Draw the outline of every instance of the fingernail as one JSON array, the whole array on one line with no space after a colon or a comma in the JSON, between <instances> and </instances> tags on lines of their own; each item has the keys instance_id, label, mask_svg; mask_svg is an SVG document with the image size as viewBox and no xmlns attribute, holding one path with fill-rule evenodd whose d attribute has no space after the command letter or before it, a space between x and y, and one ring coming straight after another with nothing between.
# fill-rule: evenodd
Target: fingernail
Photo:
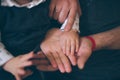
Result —
<instances>
[{"instance_id":1,"label":"fingernail","mask_svg":"<svg viewBox=\"0 0 120 80\"><path fill-rule=\"evenodd\" d=\"M74 61L73 66L76 66L77 64L77 62L75 62Z\"/></svg>"},{"instance_id":2,"label":"fingernail","mask_svg":"<svg viewBox=\"0 0 120 80\"><path fill-rule=\"evenodd\" d=\"M54 66L52 67L57 68L57 65L55 64L52 65Z\"/></svg>"},{"instance_id":3,"label":"fingernail","mask_svg":"<svg viewBox=\"0 0 120 80\"><path fill-rule=\"evenodd\" d=\"M84 67L84 65L80 65L79 68L79 69L83 69Z\"/></svg>"},{"instance_id":4,"label":"fingernail","mask_svg":"<svg viewBox=\"0 0 120 80\"><path fill-rule=\"evenodd\" d=\"M66 70L67 73L70 73L72 70L68 68Z\"/></svg>"}]
</instances>

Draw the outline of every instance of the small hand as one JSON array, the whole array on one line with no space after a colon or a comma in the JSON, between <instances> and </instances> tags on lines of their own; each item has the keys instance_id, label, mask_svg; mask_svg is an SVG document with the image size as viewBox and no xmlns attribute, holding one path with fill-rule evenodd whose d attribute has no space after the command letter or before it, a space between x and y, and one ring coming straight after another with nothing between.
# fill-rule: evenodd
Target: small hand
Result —
<instances>
[{"instance_id":1,"label":"small hand","mask_svg":"<svg viewBox=\"0 0 120 80\"><path fill-rule=\"evenodd\" d=\"M64 53L67 55L71 55L69 54L73 55L77 52L78 52L80 40L79 42L79 36L78 32L74 30L71 30L67 32L66 31L62 31L62 34L60 36L60 44Z\"/></svg>"},{"instance_id":2,"label":"small hand","mask_svg":"<svg viewBox=\"0 0 120 80\"><path fill-rule=\"evenodd\" d=\"M36 56L35 56L33 52L30 52L30 53L23 55L21 55L17 57L13 58L6 63L5 64L3 67L3 69L11 73L15 76L16 80L21 80L26 77L32 74L33 72L32 71L27 69L26 71L25 68L26 67L28 67L34 65L34 61L33 61L29 59L36 58L38 57Z\"/></svg>"}]
</instances>

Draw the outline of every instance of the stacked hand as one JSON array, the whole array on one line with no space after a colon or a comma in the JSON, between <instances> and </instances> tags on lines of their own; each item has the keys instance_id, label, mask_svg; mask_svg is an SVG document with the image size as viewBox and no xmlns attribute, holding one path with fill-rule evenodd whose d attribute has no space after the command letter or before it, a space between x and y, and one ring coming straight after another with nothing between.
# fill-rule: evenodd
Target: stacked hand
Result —
<instances>
[{"instance_id":1,"label":"stacked hand","mask_svg":"<svg viewBox=\"0 0 120 80\"><path fill-rule=\"evenodd\" d=\"M86 62L91 55L92 53L92 44L90 40L88 38L84 37L82 39L81 37L79 50L77 54L78 57L77 62L79 68L82 69L83 69Z\"/></svg>"},{"instance_id":2,"label":"stacked hand","mask_svg":"<svg viewBox=\"0 0 120 80\"><path fill-rule=\"evenodd\" d=\"M66 55L64 54L60 45L59 39L59 35L62 33L58 30L60 29L53 29L49 31L46 36L45 40L43 42L42 41L41 48L43 52L47 57L51 63L54 68L57 68L58 66L58 68L62 73L66 72L70 72L71 70L71 66L69 61Z\"/></svg>"},{"instance_id":3,"label":"stacked hand","mask_svg":"<svg viewBox=\"0 0 120 80\"><path fill-rule=\"evenodd\" d=\"M21 55L17 57L13 58L6 63L3 67L3 69L11 73L15 76L16 80L21 80L26 77L32 74L33 72L30 70L25 70L25 66L26 67L34 65L35 62L30 60L30 59L35 58L37 58L37 56L32 53L34 52L30 52L30 53L23 55Z\"/></svg>"},{"instance_id":4,"label":"stacked hand","mask_svg":"<svg viewBox=\"0 0 120 80\"><path fill-rule=\"evenodd\" d=\"M65 28L65 31L69 31L71 29L75 19L76 15L76 13L79 13L79 17L81 14L81 9L79 4L79 0L51 0L50 7L49 6L50 10L49 9L50 13L49 11L50 17L51 17L57 20L61 23L63 23L64 22L67 17L68 19L68 20L67 24Z\"/></svg>"}]
</instances>

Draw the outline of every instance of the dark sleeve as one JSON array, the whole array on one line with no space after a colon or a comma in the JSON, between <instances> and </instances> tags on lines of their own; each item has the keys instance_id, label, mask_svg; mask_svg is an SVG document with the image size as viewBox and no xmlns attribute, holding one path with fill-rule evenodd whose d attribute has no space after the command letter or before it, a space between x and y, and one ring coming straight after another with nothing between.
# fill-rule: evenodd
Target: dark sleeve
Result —
<instances>
[{"instance_id":1,"label":"dark sleeve","mask_svg":"<svg viewBox=\"0 0 120 80\"><path fill-rule=\"evenodd\" d=\"M5 15L6 15L3 7L0 6L0 30L1 32L1 28L4 26L6 21L5 22L6 18Z\"/></svg>"},{"instance_id":2,"label":"dark sleeve","mask_svg":"<svg viewBox=\"0 0 120 80\"><path fill-rule=\"evenodd\" d=\"M15 80L15 78L11 73L7 72L2 69L1 71L0 69L0 79L7 80Z\"/></svg>"},{"instance_id":3,"label":"dark sleeve","mask_svg":"<svg viewBox=\"0 0 120 80\"><path fill-rule=\"evenodd\" d=\"M80 22L81 33L84 33L84 35L88 35L102 32L112 29L119 26L120 24L120 4L119 6L120 1L111 0L107 1L105 0L87 0L87 1L85 0L84 2L80 2L82 6L81 5L82 9L82 14Z\"/></svg>"},{"instance_id":4,"label":"dark sleeve","mask_svg":"<svg viewBox=\"0 0 120 80\"><path fill-rule=\"evenodd\" d=\"M1 0L0 1L0 7L1 5Z\"/></svg>"}]
</instances>

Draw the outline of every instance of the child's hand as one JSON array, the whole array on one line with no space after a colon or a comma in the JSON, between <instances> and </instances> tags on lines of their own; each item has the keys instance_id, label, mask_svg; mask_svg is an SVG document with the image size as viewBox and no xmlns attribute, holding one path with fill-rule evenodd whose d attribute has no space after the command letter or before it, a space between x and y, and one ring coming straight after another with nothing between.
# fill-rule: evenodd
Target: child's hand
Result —
<instances>
[{"instance_id":1,"label":"child's hand","mask_svg":"<svg viewBox=\"0 0 120 80\"><path fill-rule=\"evenodd\" d=\"M63 31L61 35L60 36L60 44L62 48L63 51L67 56L72 55L74 56L77 51L78 53L79 45L79 41L80 43L79 39L79 35L78 32L74 30L70 30L70 31L65 32L67 31ZM76 66L76 62L75 58L74 61L72 57L70 60L74 66L75 64ZM71 61L71 59L72 59L72 60Z\"/></svg>"},{"instance_id":2,"label":"child's hand","mask_svg":"<svg viewBox=\"0 0 120 80\"><path fill-rule=\"evenodd\" d=\"M11 73L15 76L16 80L21 80L26 77L32 74L33 72L30 70L26 70L23 68L27 67L32 66L34 62L31 60L29 59L35 58L36 58L36 57L33 52L28 53L30 54L21 55L17 57L13 58L6 63L4 64L3 69Z\"/></svg>"},{"instance_id":3,"label":"child's hand","mask_svg":"<svg viewBox=\"0 0 120 80\"><path fill-rule=\"evenodd\" d=\"M49 31L46 36L45 40L41 43L41 48L44 53L47 57L53 66L54 67L58 67L58 68L62 73L66 72L70 72L71 70L71 66L69 61L65 54L63 52L60 45L59 40L59 31L61 35L61 33L59 29L56 30L54 29L50 31Z\"/></svg>"}]
</instances>

